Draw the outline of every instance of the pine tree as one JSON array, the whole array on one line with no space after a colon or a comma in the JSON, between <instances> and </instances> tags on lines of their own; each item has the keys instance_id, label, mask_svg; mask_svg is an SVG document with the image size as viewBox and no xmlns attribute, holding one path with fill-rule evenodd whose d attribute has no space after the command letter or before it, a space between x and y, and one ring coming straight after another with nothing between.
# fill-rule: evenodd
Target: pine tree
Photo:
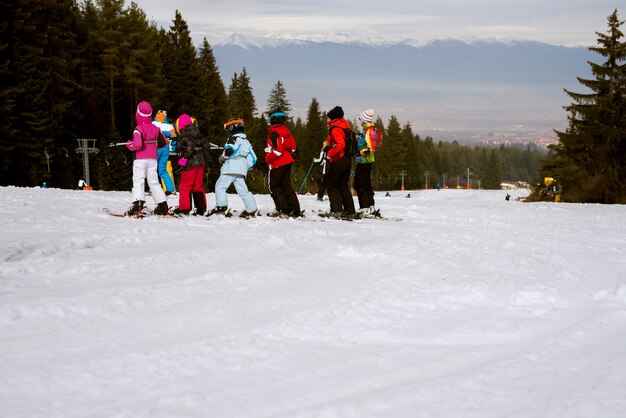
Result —
<instances>
[{"instance_id":1,"label":"pine tree","mask_svg":"<svg viewBox=\"0 0 626 418\"><path fill-rule=\"evenodd\" d=\"M308 108L304 132L298 144L300 151L300 155L304 165L310 164L311 159L318 157L323 143L327 136L328 132L328 127L326 123L324 113L321 111L319 102L316 98L312 98Z\"/></svg>"},{"instance_id":2,"label":"pine tree","mask_svg":"<svg viewBox=\"0 0 626 418\"><path fill-rule=\"evenodd\" d=\"M501 172L500 159L496 150L492 149L493 150L489 151L484 171L484 175L482 181L482 187L485 189L499 189L501 182Z\"/></svg>"},{"instance_id":3,"label":"pine tree","mask_svg":"<svg viewBox=\"0 0 626 418\"><path fill-rule=\"evenodd\" d=\"M81 88L76 82L79 77L79 60L77 52L78 10L72 0L49 1L44 17L45 27L43 31L47 34L46 45L44 52L44 60L46 68L46 89L45 93L49 120L46 136L53 139L52 147L44 146L44 152L46 156L48 173L47 177L56 187L74 187L79 176L77 158L69 157L68 149L76 146L75 133L80 125L80 108L77 99Z\"/></svg>"},{"instance_id":4,"label":"pine tree","mask_svg":"<svg viewBox=\"0 0 626 418\"><path fill-rule=\"evenodd\" d=\"M100 34L103 29L104 25L100 12L92 1L86 1L79 14L79 20L77 28L77 56L79 57L77 82L80 84L76 100L80 103L80 113L76 115L80 124L75 131L76 135L81 138L95 138L110 130L111 125L106 105L106 90L107 86L105 74L102 69L101 50L99 42Z\"/></svg>"},{"instance_id":5,"label":"pine tree","mask_svg":"<svg viewBox=\"0 0 626 418\"><path fill-rule=\"evenodd\" d=\"M449 186L450 182L449 180L452 175L449 154L444 143L439 141L436 149L437 155L437 171L441 177L441 186L445 188Z\"/></svg>"},{"instance_id":6,"label":"pine tree","mask_svg":"<svg viewBox=\"0 0 626 418\"><path fill-rule=\"evenodd\" d=\"M50 15L56 15L54 11L58 4L48 1L40 2L24 0L18 2L9 10L8 25L8 57L7 78L10 83L6 87L12 96L6 103L10 106L12 117L8 118L11 123L7 130L11 141L10 145L11 151L9 155L10 169L6 172L7 178L2 179L10 184L31 186L51 179L48 167L48 155L54 148L54 141L50 129L52 121L51 96L51 78L54 72L53 61L50 57L51 45L46 29L49 24Z\"/></svg>"},{"instance_id":7,"label":"pine tree","mask_svg":"<svg viewBox=\"0 0 626 418\"><path fill-rule=\"evenodd\" d=\"M220 76L214 55L211 47L205 37L199 55L198 64L200 75L199 87L197 92L201 106L198 115L199 125L202 132L206 133L211 141L215 142L220 140L224 135L223 125L227 120L227 101L225 88Z\"/></svg>"},{"instance_id":8,"label":"pine tree","mask_svg":"<svg viewBox=\"0 0 626 418\"><path fill-rule=\"evenodd\" d=\"M608 18L608 34L598 33L598 46L589 49L606 58L604 62L600 64L589 62L594 79L577 78L579 82L592 93L577 93L567 90L566 92L574 102L565 108L568 113L569 127L563 132L557 132L559 143L553 147L555 153L542 167L542 175L556 178L563 188L562 200L567 201L607 203L626 203L626 112L626 47L620 27L624 22L619 20L616 9Z\"/></svg>"},{"instance_id":9,"label":"pine tree","mask_svg":"<svg viewBox=\"0 0 626 418\"><path fill-rule=\"evenodd\" d=\"M199 81L197 91L199 107L197 114L198 120L198 125L202 133L206 135L209 141L215 143L222 143L226 133L223 128L223 124L227 121L227 99L224 85L220 76L212 48L206 38L204 38L198 57ZM207 187L209 191L212 191L219 175L219 171L220 167L217 159L218 153L206 155L206 165Z\"/></svg>"},{"instance_id":10,"label":"pine tree","mask_svg":"<svg viewBox=\"0 0 626 418\"><path fill-rule=\"evenodd\" d=\"M273 88L270 93L267 104L267 109L268 115L276 111L282 111L288 114L291 110L291 105L287 98L286 90L282 82L278 80Z\"/></svg>"},{"instance_id":11,"label":"pine tree","mask_svg":"<svg viewBox=\"0 0 626 418\"><path fill-rule=\"evenodd\" d=\"M405 180L405 187L410 188L416 188L419 180L419 175L422 170L418 163L418 154L419 136L414 135L412 128L410 123L406 123L402 129L400 134L402 143L402 148L406 150L399 166L400 170L406 171L407 178Z\"/></svg>"},{"instance_id":12,"label":"pine tree","mask_svg":"<svg viewBox=\"0 0 626 418\"><path fill-rule=\"evenodd\" d=\"M126 98L129 118L132 126L134 122L134 115L137 104L143 100L148 100L154 106L160 104L161 98L166 95L166 86L162 81L163 77L162 72L163 67L158 46L159 38L158 31L155 27L149 24L145 14L134 2L126 12L122 24L122 29L125 41L125 56L123 72L123 82L126 87Z\"/></svg>"},{"instance_id":13,"label":"pine tree","mask_svg":"<svg viewBox=\"0 0 626 418\"><path fill-rule=\"evenodd\" d=\"M256 107L255 101L250 83L250 78L247 73L245 66L240 74L234 74L228 91L228 110L230 117L228 118L241 118L248 124L252 123Z\"/></svg>"},{"instance_id":14,"label":"pine tree","mask_svg":"<svg viewBox=\"0 0 626 418\"><path fill-rule=\"evenodd\" d=\"M306 120L301 129L302 133L296 137L298 149L298 156L294 164L294 168L292 172L294 183L299 190L308 171L309 175L305 188L301 192L309 191L315 193L317 188L317 184L321 179L321 169L314 165L312 160L318 157L324 140L326 139L328 132L325 115L320 109L319 101L313 97L308 108Z\"/></svg>"},{"instance_id":15,"label":"pine tree","mask_svg":"<svg viewBox=\"0 0 626 418\"><path fill-rule=\"evenodd\" d=\"M0 184L5 185L15 184L17 163L14 159L19 141L19 135L17 106L18 106L17 98L26 89L24 84L19 83L16 63L17 59L18 35L16 27L20 18L21 10L13 1L4 1L0 1L0 7L3 12L0 16L0 86L0 111L5 116L0 131Z\"/></svg>"},{"instance_id":16,"label":"pine tree","mask_svg":"<svg viewBox=\"0 0 626 418\"><path fill-rule=\"evenodd\" d=\"M168 87L167 92L167 98L170 112L179 115L183 113L194 116L200 106L198 106L198 97L196 89L199 82L199 74L195 48L192 42L189 29L187 23L177 9L172 25L168 34L167 54L164 58L167 64L165 66L164 71Z\"/></svg>"},{"instance_id":17,"label":"pine tree","mask_svg":"<svg viewBox=\"0 0 626 418\"><path fill-rule=\"evenodd\" d=\"M401 184L400 178L397 174L404 169L406 149L407 144L403 143L401 134L402 128L396 116L392 115L389 120L384 136L385 146L385 151L376 154L376 164L380 178L382 188L387 189L399 189Z\"/></svg>"},{"instance_id":18,"label":"pine tree","mask_svg":"<svg viewBox=\"0 0 626 418\"><path fill-rule=\"evenodd\" d=\"M262 116L256 120L254 116L256 109L255 101L250 83L250 79L244 66L240 74L234 74L227 94L229 116L227 120L233 118L240 118L244 121L246 135L250 141L257 156L262 155L261 151L265 148L265 140L267 133L267 122ZM262 169L257 166L257 170Z\"/></svg>"},{"instance_id":19,"label":"pine tree","mask_svg":"<svg viewBox=\"0 0 626 418\"><path fill-rule=\"evenodd\" d=\"M106 75L108 84L107 91L109 117L111 131L116 131L116 104L119 88L117 84L123 68L123 64L122 60L124 56L123 52L121 48L123 44L123 34L121 26L122 23L124 0L98 0L103 21L103 30L99 33L98 42L102 51L101 58L103 65L103 70Z\"/></svg>"}]
</instances>

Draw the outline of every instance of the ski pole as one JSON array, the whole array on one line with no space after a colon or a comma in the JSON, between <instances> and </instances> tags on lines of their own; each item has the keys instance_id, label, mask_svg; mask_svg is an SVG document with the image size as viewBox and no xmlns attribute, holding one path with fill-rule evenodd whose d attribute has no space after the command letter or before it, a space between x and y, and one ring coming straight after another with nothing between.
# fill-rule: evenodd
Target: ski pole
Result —
<instances>
[{"instance_id":1,"label":"ski pole","mask_svg":"<svg viewBox=\"0 0 626 418\"><path fill-rule=\"evenodd\" d=\"M109 146L110 147L120 146L127 145L127 142L120 142L118 143L110 143ZM148 144L154 144L158 142L156 141L146 141L143 143Z\"/></svg>"},{"instance_id":2,"label":"ski pole","mask_svg":"<svg viewBox=\"0 0 626 418\"><path fill-rule=\"evenodd\" d=\"M221 150L225 148L213 143L209 143L210 147L210 149L217 149ZM109 146L110 147L120 146L127 145L127 142L120 142L118 143L110 143ZM145 141L144 144L153 144L159 142L157 141Z\"/></svg>"},{"instance_id":3,"label":"ski pole","mask_svg":"<svg viewBox=\"0 0 626 418\"><path fill-rule=\"evenodd\" d=\"M305 177L301 186L299 190L298 189L298 194L300 194L303 188L304 187L309 176L314 164L315 164L315 161L313 161L310 166Z\"/></svg>"}]
</instances>

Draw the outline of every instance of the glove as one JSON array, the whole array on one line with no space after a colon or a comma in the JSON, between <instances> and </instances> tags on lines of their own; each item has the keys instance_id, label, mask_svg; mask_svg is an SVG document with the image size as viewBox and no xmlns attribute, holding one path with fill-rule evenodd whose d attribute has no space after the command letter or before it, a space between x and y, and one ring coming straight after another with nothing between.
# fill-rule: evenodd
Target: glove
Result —
<instances>
[{"instance_id":1,"label":"glove","mask_svg":"<svg viewBox=\"0 0 626 418\"><path fill-rule=\"evenodd\" d=\"M178 161L178 163L179 165L184 167L184 165L185 167L188 161L188 159L184 158L180 158Z\"/></svg>"},{"instance_id":2,"label":"glove","mask_svg":"<svg viewBox=\"0 0 626 418\"><path fill-rule=\"evenodd\" d=\"M271 153L272 151L272 147L267 147L264 149L265 153Z\"/></svg>"}]
</instances>

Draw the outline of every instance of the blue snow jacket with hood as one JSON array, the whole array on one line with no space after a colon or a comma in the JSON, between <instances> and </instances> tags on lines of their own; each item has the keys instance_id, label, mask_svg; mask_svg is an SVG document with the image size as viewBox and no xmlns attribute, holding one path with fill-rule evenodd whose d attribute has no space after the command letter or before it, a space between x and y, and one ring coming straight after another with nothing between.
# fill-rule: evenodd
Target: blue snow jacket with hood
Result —
<instances>
[{"instance_id":1,"label":"blue snow jacket with hood","mask_svg":"<svg viewBox=\"0 0 626 418\"><path fill-rule=\"evenodd\" d=\"M222 154L221 158L223 162L220 172L222 174L246 176L249 170L256 164L257 158L252 147L245 134L241 132L232 135L227 141Z\"/></svg>"}]
</instances>

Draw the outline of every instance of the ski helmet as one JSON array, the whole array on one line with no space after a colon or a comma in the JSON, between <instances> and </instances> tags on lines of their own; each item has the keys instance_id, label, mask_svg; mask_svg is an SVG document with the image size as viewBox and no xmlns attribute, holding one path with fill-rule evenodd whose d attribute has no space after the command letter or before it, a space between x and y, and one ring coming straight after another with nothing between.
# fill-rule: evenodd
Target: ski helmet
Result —
<instances>
[{"instance_id":1,"label":"ski helmet","mask_svg":"<svg viewBox=\"0 0 626 418\"><path fill-rule=\"evenodd\" d=\"M276 111L272 113L268 116L268 117L270 124L284 124L284 123L286 119L286 115L284 112L280 111Z\"/></svg>"},{"instance_id":2,"label":"ski helmet","mask_svg":"<svg viewBox=\"0 0 626 418\"><path fill-rule=\"evenodd\" d=\"M231 135L235 133L242 132L244 131L244 122L243 120L239 118L234 118L236 119L231 119L224 124L224 129L228 131Z\"/></svg>"}]
</instances>

